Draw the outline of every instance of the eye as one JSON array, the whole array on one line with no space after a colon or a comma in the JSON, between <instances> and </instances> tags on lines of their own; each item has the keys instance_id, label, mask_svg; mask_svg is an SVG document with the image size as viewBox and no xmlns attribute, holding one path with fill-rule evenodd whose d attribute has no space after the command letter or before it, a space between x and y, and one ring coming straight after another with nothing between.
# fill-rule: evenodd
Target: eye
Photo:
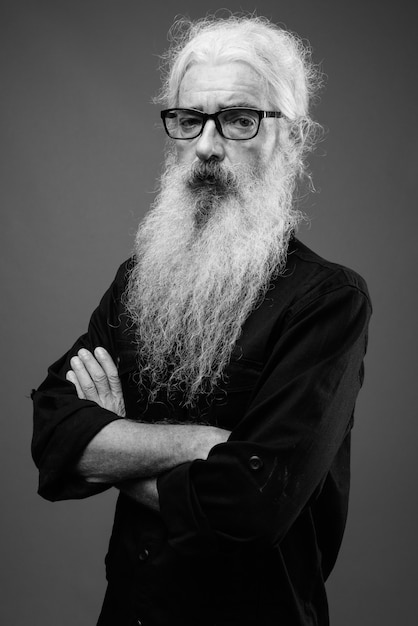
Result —
<instances>
[{"instance_id":1,"label":"eye","mask_svg":"<svg viewBox=\"0 0 418 626\"><path fill-rule=\"evenodd\" d=\"M185 132L189 131L194 130L202 124L200 117L189 115L179 115L178 121L180 128Z\"/></svg>"},{"instance_id":2,"label":"eye","mask_svg":"<svg viewBox=\"0 0 418 626\"><path fill-rule=\"evenodd\" d=\"M228 122L240 124L246 126L249 124L254 123L255 119L254 116L248 113L240 111L236 111L238 112L232 112L227 116L227 120Z\"/></svg>"},{"instance_id":3,"label":"eye","mask_svg":"<svg viewBox=\"0 0 418 626\"><path fill-rule=\"evenodd\" d=\"M251 118L244 116L237 118L233 123L244 128L246 128L254 124L254 120Z\"/></svg>"},{"instance_id":4,"label":"eye","mask_svg":"<svg viewBox=\"0 0 418 626\"><path fill-rule=\"evenodd\" d=\"M258 118L253 112L244 110L233 110L225 111L223 118L223 122L229 126L237 131L241 130L246 131L253 129L257 124Z\"/></svg>"},{"instance_id":5,"label":"eye","mask_svg":"<svg viewBox=\"0 0 418 626\"><path fill-rule=\"evenodd\" d=\"M184 119L180 119L180 125L184 127L194 126L200 123L200 120L197 118L182 118Z\"/></svg>"}]
</instances>

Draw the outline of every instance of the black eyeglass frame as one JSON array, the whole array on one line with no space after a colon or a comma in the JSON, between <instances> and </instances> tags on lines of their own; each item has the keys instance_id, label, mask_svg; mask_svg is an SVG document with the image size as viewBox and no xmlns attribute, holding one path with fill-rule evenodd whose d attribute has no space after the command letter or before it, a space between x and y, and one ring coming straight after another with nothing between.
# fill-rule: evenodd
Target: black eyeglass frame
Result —
<instances>
[{"instance_id":1,"label":"black eyeglass frame","mask_svg":"<svg viewBox=\"0 0 418 626\"><path fill-rule=\"evenodd\" d=\"M283 117L283 113L280 111L267 111L255 109L248 107L229 107L212 114L205 113L196 109L180 108L173 108L162 110L160 114L163 121L164 127L167 134L171 139L182 141L192 140L197 138L202 134L207 121L212 119L219 134L225 139L233 141L245 141L250 140L257 136L262 119L267 118L279 118ZM235 111L238 110L250 111L258 115L258 126L255 134L250 137L242 138L231 138L225 136L218 118L222 114L229 111ZM191 137L173 137L170 133L167 127L166 119L169 112L182 111L189 113L197 114L202 120L202 126L198 134Z\"/></svg>"}]
</instances>

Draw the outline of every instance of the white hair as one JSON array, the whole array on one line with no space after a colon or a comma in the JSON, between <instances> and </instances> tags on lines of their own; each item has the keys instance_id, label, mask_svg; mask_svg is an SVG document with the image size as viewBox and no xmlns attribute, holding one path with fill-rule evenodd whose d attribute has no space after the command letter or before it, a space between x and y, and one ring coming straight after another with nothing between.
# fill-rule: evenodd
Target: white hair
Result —
<instances>
[{"instance_id":1,"label":"white hair","mask_svg":"<svg viewBox=\"0 0 418 626\"><path fill-rule=\"evenodd\" d=\"M226 18L211 16L195 21L184 18L177 20L169 32L170 47L163 57L163 86L155 101L169 108L178 106L180 85L188 69L196 63L210 63L245 62L257 73L264 85L270 106L283 112L281 149L288 153L289 160L296 164L299 175L305 172L304 156L313 149L321 126L310 117L310 107L322 83L321 71L311 62L311 48L296 35L274 24L264 17L232 15Z\"/></svg>"},{"instance_id":2,"label":"white hair","mask_svg":"<svg viewBox=\"0 0 418 626\"><path fill-rule=\"evenodd\" d=\"M195 406L200 397L208 397L222 382L223 374L246 319L267 290L273 277L284 271L289 239L302 216L293 206L294 172L283 161L283 156L279 151L262 171L255 171L242 164L229 167L219 164L235 182L220 197L211 188L195 191L186 184L191 174L189 166L177 164L174 153L168 156L166 169L163 175L160 193L153 208L141 225L137 233L135 251L137 261L130 274L124 302L136 335L138 362L137 384L152 403L162 393L174 399L176 392L183 394L179 402L186 406ZM212 207L203 220L197 220L201 202Z\"/></svg>"},{"instance_id":3,"label":"white hair","mask_svg":"<svg viewBox=\"0 0 418 626\"><path fill-rule=\"evenodd\" d=\"M135 332L138 358L137 385L149 402L177 399L180 405L198 408L204 400L210 404L225 387L226 369L246 319L265 295L273 278L285 271L288 243L302 217L294 202L297 178L306 172L304 157L313 144L315 130L319 127L309 115L310 104L321 77L310 61L310 51L296 36L272 24L265 18L231 16L225 20L213 17L197 21L179 20L171 31L172 45L165 57L165 77L158 101L166 107L178 107L180 85L187 71L194 64L244 62L256 72L265 88L269 106L284 113L280 119L279 148L271 158L250 165L213 160L180 164L172 145L168 155L159 193L154 206L138 229L135 250L136 263L130 274L124 302Z\"/></svg>"}]
</instances>

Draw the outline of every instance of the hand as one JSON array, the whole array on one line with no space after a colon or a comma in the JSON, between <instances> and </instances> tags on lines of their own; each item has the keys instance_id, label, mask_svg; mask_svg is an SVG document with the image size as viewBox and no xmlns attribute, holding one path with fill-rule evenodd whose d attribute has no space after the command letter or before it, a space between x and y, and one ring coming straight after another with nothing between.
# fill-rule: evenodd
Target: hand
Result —
<instances>
[{"instance_id":1,"label":"hand","mask_svg":"<svg viewBox=\"0 0 418 626\"><path fill-rule=\"evenodd\" d=\"M78 355L72 358L70 362L72 369L67 372L66 379L70 382L74 384L79 398L90 400L97 403L100 406L115 413L121 417L125 417L126 414L121 385L117 369L109 353L103 347L97 347L94 351L94 355L86 349L79 350Z\"/></svg>"}]
</instances>

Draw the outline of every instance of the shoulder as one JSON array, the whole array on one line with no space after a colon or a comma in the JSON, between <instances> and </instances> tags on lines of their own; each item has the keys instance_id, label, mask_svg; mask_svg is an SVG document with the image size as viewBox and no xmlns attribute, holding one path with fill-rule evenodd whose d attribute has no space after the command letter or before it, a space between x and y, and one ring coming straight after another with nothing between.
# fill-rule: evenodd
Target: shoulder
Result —
<instances>
[{"instance_id":1,"label":"shoulder","mask_svg":"<svg viewBox=\"0 0 418 626\"><path fill-rule=\"evenodd\" d=\"M97 314L108 320L119 320L120 316L124 314L124 310L122 302L124 293L126 289L128 279L131 271L134 265L134 260L129 258L119 266L114 277L105 293L103 295L96 310L93 315Z\"/></svg>"},{"instance_id":2,"label":"shoulder","mask_svg":"<svg viewBox=\"0 0 418 626\"><path fill-rule=\"evenodd\" d=\"M280 299L285 300L289 308L302 308L306 304L320 297L342 289L351 291L356 293L360 299L364 299L371 306L368 288L365 280L359 273L343 265L327 260L309 248L297 238L293 238L289 246L287 262L285 271L275 279L273 286L273 292L277 289Z\"/></svg>"},{"instance_id":3,"label":"shoulder","mask_svg":"<svg viewBox=\"0 0 418 626\"><path fill-rule=\"evenodd\" d=\"M324 258L309 248L299 240L294 238L289 245L287 271L291 271L293 267L298 264L305 275L311 279L332 279L338 283L345 283L364 291L368 296L368 290L366 282L362 276L355 271L343 265L331 261Z\"/></svg>"},{"instance_id":4,"label":"shoulder","mask_svg":"<svg viewBox=\"0 0 418 626\"><path fill-rule=\"evenodd\" d=\"M113 279L103 297L101 304L110 300L114 305L119 303L126 289L129 277L135 264L134 258L130 257L119 266Z\"/></svg>"},{"instance_id":5,"label":"shoulder","mask_svg":"<svg viewBox=\"0 0 418 626\"><path fill-rule=\"evenodd\" d=\"M121 264L117 270L113 283L123 290L125 289L127 282L135 264L135 259L132 257L130 257Z\"/></svg>"},{"instance_id":6,"label":"shoulder","mask_svg":"<svg viewBox=\"0 0 418 626\"><path fill-rule=\"evenodd\" d=\"M242 333L234 353L235 359L245 358L254 362L264 363L272 348L290 329L297 325L301 333L311 333L315 325L323 331L324 327L341 329L351 324L354 319L358 320L362 329L366 329L371 312L371 306L366 282L358 273L342 265L328 261L310 249L295 237L289 244L286 268L271 281L269 288L247 319L243 327Z\"/></svg>"}]
</instances>

